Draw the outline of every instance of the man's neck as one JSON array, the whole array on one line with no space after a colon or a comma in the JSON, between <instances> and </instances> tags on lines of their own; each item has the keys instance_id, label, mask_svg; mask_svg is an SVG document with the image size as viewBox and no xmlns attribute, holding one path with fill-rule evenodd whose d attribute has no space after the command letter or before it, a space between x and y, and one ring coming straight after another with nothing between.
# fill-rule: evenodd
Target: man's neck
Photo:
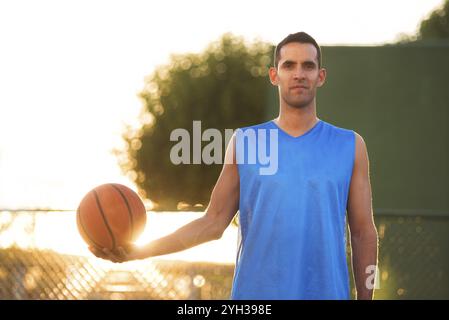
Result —
<instances>
[{"instance_id":1,"label":"man's neck","mask_svg":"<svg viewBox=\"0 0 449 320\"><path fill-rule=\"evenodd\" d=\"M279 116L274 120L277 125L282 129L289 134L293 136L299 136L306 132L314 126L319 120L316 115L316 109L314 101L310 105L302 108L296 108L289 106L285 105L281 105Z\"/></svg>"}]
</instances>

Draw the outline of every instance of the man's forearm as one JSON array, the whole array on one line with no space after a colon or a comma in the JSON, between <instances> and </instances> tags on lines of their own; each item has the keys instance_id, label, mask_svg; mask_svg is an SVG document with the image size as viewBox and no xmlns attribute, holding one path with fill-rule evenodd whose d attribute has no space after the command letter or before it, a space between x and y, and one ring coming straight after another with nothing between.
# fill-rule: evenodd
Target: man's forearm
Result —
<instances>
[{"instance_id":1,"label":"man's forearm","mask_svg":"<svg viewBox=\"0 0 449 320\"><path fill-rule=\"evenodd\" d=\"M150 257L163 255L182 251L205 242L220 238L221 235L214 220L205 216L199 218L180 228L174 232L164 237L154 240L140 248L137 249L133 256L136 259L144 259Z\"/></svg>"},{"instance_id":2,"label":"man's forearm","mask_svg":"<svg viewBox=\"0 0 449 320\"><path fill-rule=\"evenodd\" d=\"M351 236L352 256L352 260L353 270L357 292L357 300L369 300L373 298L375 282L375 275L377 268L378 238L375 230L361 236L355 235Z\"/></svg>"}]
</instances>

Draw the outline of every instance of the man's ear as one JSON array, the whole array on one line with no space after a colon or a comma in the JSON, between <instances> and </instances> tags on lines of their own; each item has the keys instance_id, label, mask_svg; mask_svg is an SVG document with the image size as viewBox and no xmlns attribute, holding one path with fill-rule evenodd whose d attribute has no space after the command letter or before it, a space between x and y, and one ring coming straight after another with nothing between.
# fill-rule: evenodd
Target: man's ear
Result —
<instances>
[{"instance_id":1,"label":"man's ear","mask_svg":"<svg viewBox=\"0 0 449 320\"><path fill-rule=\"evenodd\" d=\"M273 67L270 67L269 70L269 75L270 81L273 85L277 86L279 81L278 80L277 69Z\"/></svg>"},{"instance_id":2,"label":"man's ear","mask_svg":"<svg viewBox=\"0 0 449 320\"><path fill-rule=\"evenodd\" d=\"M326 69L325 68L321 68L319 71L319 74L317 87L322 87L324 84L326 79L327 73Z\"/></svg>"}]
</instances>

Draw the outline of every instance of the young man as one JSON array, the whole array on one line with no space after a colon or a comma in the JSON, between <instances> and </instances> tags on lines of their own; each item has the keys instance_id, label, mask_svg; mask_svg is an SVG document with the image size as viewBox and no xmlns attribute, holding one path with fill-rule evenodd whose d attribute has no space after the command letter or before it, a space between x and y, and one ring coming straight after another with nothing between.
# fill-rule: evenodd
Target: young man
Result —
<instances>
[{"instance_id":1,"label":"young man","mask_svg":"<svg viewBox=\"0 0 449 320\"><path fill-rule=\"evenodd\" d=\"M188 224L165 237L156 240L140 248L133 247L126 252L121 247L114 253L106 249L91 248L92 252L99 257L118 262L167 254L183 250L211 240L219 239L238 210L239 212L241 237L232 292L232 299L346 299L350 297L345 245L346 212L351 235L352 263L358 299L373 299L373 280L377 262L377 233L373 220L367 149L361 136L353 131L337 127L316 117L316 90L324 84L327 71L321 67L321 51L315 40L303 31L288 36L278 44L275 51L274 66L269 71L270 80L279 90L280 110L278 118L265 123L241 129L240 134L234 135L226 153L224 166L212 193L210 202L204 216ZM266 175L260 174L261 163L247 164L236 161L242 155L239 142L248 130L276 132L276 147L277 159L276 172Z\"/></svg>"}]
</instances>

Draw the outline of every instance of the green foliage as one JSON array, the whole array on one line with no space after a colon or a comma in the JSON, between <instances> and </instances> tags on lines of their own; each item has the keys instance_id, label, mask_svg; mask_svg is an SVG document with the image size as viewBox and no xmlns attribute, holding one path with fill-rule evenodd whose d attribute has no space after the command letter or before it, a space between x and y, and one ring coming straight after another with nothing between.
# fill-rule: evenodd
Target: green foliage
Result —
<instances>
[{"instance_id":1,"label":"green foliage","mask_svg":"<svg viewBox=\"0 0 449 320\"><path fill-rule=\"evenodd\" d=\"M178 142L170 141L170 133L177 128L184 128L192 135L192 122L200 119L202 132L209 128L219 129L223 136L223 156L224 154L224 129L234 129L264 121L265 107L271 86L267 76L268 67L271 61L273 47L261 41L247 43L241 38L226 33L219 41L210 44L204 52L197 54L172 55L168 65L158 67L146 80L145 86L140 95L145 105L141 117L142 126L137 130L130 130L123 135L128 149L120 155L122 170L128 173L142 192L144 196L157 203L159 210L175 210L181 201L191 205L200 204L207 205L213 187L221 170L222 164L185 164L175 165L170 160L170 150ZM210 143L203 142L202 147Z\"/></svg>"},{"instance_id":2,"label":"green foliage","mask_svg":"<svg viewBox=\"0 0 449 320\"><path fill-rule=\"evenodd\" d=\"M449 0L447 0L442 7L432 12L430 16L426 19L421 22L419 30L418 39L422 40L441 39L449 39Z\"/></svg>"},{"instance_id":3,"label":"green foliage","mask_svg":"<svg viewBox=\"0 0 449 320\"><path fill-rule=\"evenodd\" d=\"M404 45L413 45L425 43L439 43L443 41L449 40L449 0L446 0L441 7L433 11L429 16L429 17L423 20L419 24L418 31L414 34L400 33L397 37L396 44Z\"/></svg>"}]
</instances>

